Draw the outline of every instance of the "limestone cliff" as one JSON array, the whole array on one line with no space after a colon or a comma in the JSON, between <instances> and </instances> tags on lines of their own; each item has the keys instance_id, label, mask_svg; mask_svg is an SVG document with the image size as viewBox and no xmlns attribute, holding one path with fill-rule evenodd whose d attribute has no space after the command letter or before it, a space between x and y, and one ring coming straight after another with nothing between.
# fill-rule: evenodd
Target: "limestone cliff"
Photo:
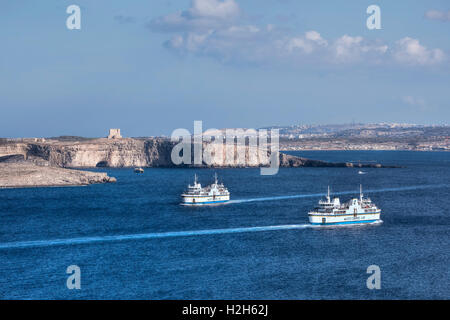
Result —
<instances>
[{"instance_id":1,"label":"limestone cliff","mask_svg":"<svg viewBox=\"0 0 450 320\"><path fill-rule=\"evenodd\" d=\"M29 143L25 153L27 157L41 158L48 161L50 165L65 167L124 167L147 166L166 166L170 161L171 142L163 139L119 139L115 140L101 139L93 139L95 140L83 141L65 142L48 140L44 143Z\"/></svg>"},{"instance_id":2,"label":"limestone cliff","mask_svg":"<svg viewBox=\"0 0 450 320\"><path fill-rule=\"evenodd\" d=\"M0 144L0 156L23 155L27 160L37 162L47 162L49 166L80 168L101 167L174 167L171 157L172 150L175 144L168 139L160 138L135 139L131 138L117 139L102 139L91 139L68 141L64 141L56 139L49 139L45 141L23 141L15 143L6 143ZM209 162L204 159L202 166L221 167L260 167L269 165L268 152L255 147L243 146L233 146L232 155L229 154L230 150L221 144L217 145L203 143L204 153L212 155ZM349 167L357 165L349 163L332 163L302 158L280 153L280 167ZM358 165L364 167L382 167L377 164Z\"/></svg>"}]
</instances>

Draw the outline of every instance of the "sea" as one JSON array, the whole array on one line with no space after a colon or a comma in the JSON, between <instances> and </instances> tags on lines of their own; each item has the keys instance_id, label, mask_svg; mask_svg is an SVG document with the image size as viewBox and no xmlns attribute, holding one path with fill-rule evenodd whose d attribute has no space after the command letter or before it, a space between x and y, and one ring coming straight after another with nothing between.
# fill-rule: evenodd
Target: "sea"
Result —
<instances>
[{"instance_id":1,"label":"sea","mask_svg":"<svg viewBox=\"0 0 450 320\"><path fill-rule=\"evenodd\" d=\"M321 160L398 165L402 168L367 168L359 175L360 168L280 168L277 175L263 176L257 168L218 169L146 168L144 174L135 174L132 169L94 168L117 178L117 183L74 187L0 189L0 299L450 299L450 152L370 151L303 151L290 154ZM359 226L311 227L307 214L325 194L328 188L343 201L358 195L360 183L365 194L382 209L382 223ZM180 205L180 195L197 173L201 184L212 184L215 172L231 192L232 201L224 205L194 208ZM368 282L374 284L372 268L377 268L378 287L368 286ZM72 288L75 267L80 289Z\"/></svg>"}]
</instances>

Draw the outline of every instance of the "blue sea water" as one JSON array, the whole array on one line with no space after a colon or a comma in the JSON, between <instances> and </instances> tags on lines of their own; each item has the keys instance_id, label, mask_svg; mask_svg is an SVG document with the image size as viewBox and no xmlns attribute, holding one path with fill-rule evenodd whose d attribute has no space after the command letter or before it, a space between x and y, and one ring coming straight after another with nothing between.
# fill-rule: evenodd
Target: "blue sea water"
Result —
<instances>
[{"instance_id":1,"label":"blue sea water","mask_svg":"<svg viewBox=\"0 0 450 320\"><path fill-rule=\"evenodd\" d=\"M97 169L117 178L118 183L80 187L17 189L0 189L0 298L5 299L450 299L450 216L449 203L450 153L431 152L341 151L307 151L292 153L310 158L333 161L371 161L405 166L397 169L363 169L367 173L359 176L357 168L282 168L275 176L261 176L258 169L147 169L139 176L129 169ZM361 182L367 194L382 210L383 224L345 227L309 227L307 213L325 192L328 184L344 201L357 194ZM202 183L211 183L215 171L231 191L233 202L222 206L195 208L179 206L179 195L197 172ZM68 290L66 269L71 264L81 268L81 290ZM369 290L366 285L369 265L379 265L381 272L381 290Z\"/></svg>"}]
</instances>

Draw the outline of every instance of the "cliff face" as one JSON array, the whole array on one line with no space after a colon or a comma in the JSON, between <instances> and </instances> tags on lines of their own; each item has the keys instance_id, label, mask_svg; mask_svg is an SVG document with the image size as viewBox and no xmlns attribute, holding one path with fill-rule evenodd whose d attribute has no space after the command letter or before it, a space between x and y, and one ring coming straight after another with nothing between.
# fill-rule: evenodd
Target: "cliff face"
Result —
<instances>
[{"instance_id":1,"label":"cliff face","mask_svg":"<svg viewBox=\"0 0 450 320\"><path fill-rule=\"evenodd\" d=\"M28 149L28 144L26 143L18 142L16 143L0 143L0 156L15 155L21 155L26 156Z\"/></svg>"},{"instance_id":2,"label":"cliff face","mask_svg":"<svg viewBox=\"0 0 450 320\"><path fill-rule=\"evenodd\" d=\"M148 166L167 166L170 161L170 155L171 145L170 141L159 139L150 140L132 139L109 140L107 139L98 139L88 142L66 142L30 144L28 147L27 157L39 157L49 161L50 165L54 165L64 167L125 167Z\"/></svg>"},{"instance_id":3,"label":"cliff face","mask_svg":"<svg viewBox=\"0 0 450 320\"><path fill-rule=\"evenodd\" d=\"M27 160L43 165L78 168L101 167L171 167L175 166L171 158L172 150L175 144L168 139L160 138L136 139L127 138L123 139L102 139L82 141L68 141L50 140L38 142L29 142L11 143L0 145L0 158L15 155L22 155ZM221 144L203 143L203 166L220 167L260 167L269 165L269 153L256 147L242 146L236 146L228 148ZM280 153L279 158L281 167L353 167L352 163L332 163L302 158ZM382 167L376 164L357 165L363 167ZM9 161L13 158L3 158Z\"/></svg>"}]
</instances>

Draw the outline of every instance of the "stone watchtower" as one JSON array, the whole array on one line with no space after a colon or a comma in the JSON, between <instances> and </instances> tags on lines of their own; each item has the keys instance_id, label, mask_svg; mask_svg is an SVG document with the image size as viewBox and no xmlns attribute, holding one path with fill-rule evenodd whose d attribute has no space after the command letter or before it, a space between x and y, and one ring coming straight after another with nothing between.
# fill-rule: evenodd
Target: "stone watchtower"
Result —
<instances>
[{"instance_id":1,"label":"stone watchtower","mask_svg":"<svg viewBox=\"0 0 450 320\"><path fill-rule=\"evenodd\" d=\"M118 139L122 138L120 131L120 129L110 129L109 132L108 139Z\"/></svg>"}]
</instances>

